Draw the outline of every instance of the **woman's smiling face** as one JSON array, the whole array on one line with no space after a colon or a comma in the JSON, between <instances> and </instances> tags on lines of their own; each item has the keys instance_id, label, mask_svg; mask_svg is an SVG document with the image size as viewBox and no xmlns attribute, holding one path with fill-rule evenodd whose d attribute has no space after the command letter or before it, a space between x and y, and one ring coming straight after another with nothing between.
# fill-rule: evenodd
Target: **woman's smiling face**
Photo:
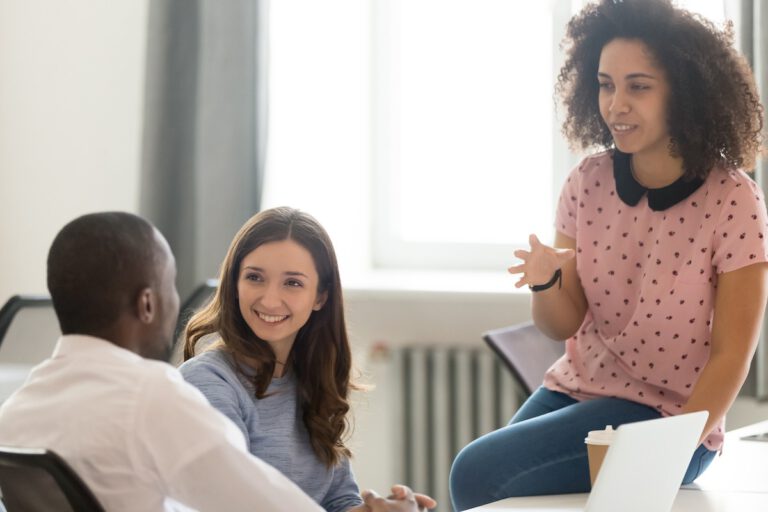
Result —
<instances>
[{"instance_id":1,"label":"woman's smiling face","mask_svg":"<svg viewBox=\"0 0 768 512\"><path fill-rule=\"evenodd\" d=\"M270 344L276 354L288 354L298 332L307 322L313 311L321 309L326 299L326 293L318 293L319 279L311 253L291 239L263 244L244 257L240 266L237 288L239 308L242 316L255 335Z\"/></svg>"},{"instance_id":2,"label":"woman's smiling face","mask_svg":"<svg viewBox=\"0 0 768 512\"><path fill-rule=\"evenodd\" d=\"M601 116L612 133L616 147L623 152L634 154L668 154L670 138L667 120L667 104L670 92L670 88L665 71L656 64L647 46L641 40L616 38L604 46L601 53L597 79L599 83L599 105Z\"/></svg>"}]
</instances>

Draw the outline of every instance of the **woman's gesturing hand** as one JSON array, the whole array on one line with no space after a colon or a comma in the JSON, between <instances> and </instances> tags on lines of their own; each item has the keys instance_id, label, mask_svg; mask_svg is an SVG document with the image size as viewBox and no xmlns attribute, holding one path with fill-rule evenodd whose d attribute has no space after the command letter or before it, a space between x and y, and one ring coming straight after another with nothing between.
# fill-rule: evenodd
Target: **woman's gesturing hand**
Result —
<instances>
[{"instance_id":1,"label":"woman's gesturing hand","mask_svg":"<svg viewBox=\"0 0 768 512\"><path fill-rule=\"evenodd\" d=\"M514 256L521 259L523 263L509 267L508 271L512 274L523 274L515 284L516 287L540 285L549 282L557 270L561 268L563 264L575 256L575 251L571 249L558 249L542 244L535 234L529 236L530 251L522 250L514 250Z\"/></svg>"}]
</instances>

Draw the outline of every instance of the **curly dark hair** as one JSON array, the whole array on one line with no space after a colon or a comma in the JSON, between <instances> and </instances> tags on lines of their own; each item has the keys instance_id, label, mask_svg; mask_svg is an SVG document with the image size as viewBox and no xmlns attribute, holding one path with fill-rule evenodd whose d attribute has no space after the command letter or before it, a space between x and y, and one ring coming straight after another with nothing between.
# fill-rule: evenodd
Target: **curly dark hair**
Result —
<instances>
[{"instance_id":1,"label":"curly dark hair","mask_svg":"<svg viewBox=\"0 0 768 512\"><path fill-rule=\"evenodd\" d=\"M705 178L714 165L750 169L754 163L762 141L763 111L752 73L747 62L733 47L733 30L730 22L720 31L713 23L698 15L672 5L671 0L603 0L587 6L570 20L562 46L567 52L567 57L558 77L556 92L562 99L567 112L562 130L573 146L611 148L614 141L600 114L598 101L599 89L597 75L601 51L606 44L616 38L640 40L648 47L657 64L665 71L670 87L667 120L671 140L670 152L682 159L685 179Z\"/></svg>"},{"instance_id":2,"label":"curly dark hair","mask_svg":"<svg viewBox=\"0 0 768 512\"><path fill-rule=\"evenodd\" d=\"M327 293L327 299L322 309L313 312L306 324L299 330L289 357L297 382L299 402L311 445L316 455L329 467L337 465L343 457L351 457L351 452L344 443L345 436L351 428L348 415L350 411L349 391L362 388L352 382L352 356L345 323L340 275L333 245L325 229L310 214L288 207L279 207L262 211L249 219L236 234L221 266L219 286L211 302L191 318L185 332L184 360L188 360L195 355L195 346L202 337L215 333L219 335L226 351L233 355L238 364L242 364L242 355L258 362L255 375L252 379L256 398L265 398L275 368L276 358L269 344L255 335L241 315L237 297L237 283L242 261L247 255L261 245L276 241L291 240L305 248L312 256L319 278L318 293Z\"/></svg>"}]
</instances>

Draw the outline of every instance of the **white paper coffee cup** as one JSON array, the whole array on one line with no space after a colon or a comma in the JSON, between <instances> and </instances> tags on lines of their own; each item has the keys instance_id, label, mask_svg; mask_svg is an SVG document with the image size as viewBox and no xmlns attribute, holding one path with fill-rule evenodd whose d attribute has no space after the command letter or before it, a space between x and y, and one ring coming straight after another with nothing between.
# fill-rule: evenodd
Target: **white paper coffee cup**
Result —
<instances>
[{"instance_id":1,"label":"white paper coffee cup","mask_svg":"<svg viewBox=\"0 0 768 512\"><path fill-rule=\"evenodd\" d=\"M604 430L590 431L585 439L587 446L591 484L593 487L604 458L609 446L612 443L615 431L610 424Z\"/></svg>"}]
</instances>

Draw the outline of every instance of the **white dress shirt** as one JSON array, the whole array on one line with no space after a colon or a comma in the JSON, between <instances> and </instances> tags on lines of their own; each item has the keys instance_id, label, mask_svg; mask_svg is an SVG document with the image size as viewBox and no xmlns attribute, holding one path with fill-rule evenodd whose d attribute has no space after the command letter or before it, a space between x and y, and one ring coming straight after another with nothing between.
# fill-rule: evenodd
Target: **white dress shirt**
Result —
<instances>
[{"instance_id":1,"label":"white dress shirt","mask_svg":"<svg viewBox=\"0 0 768 512\"><path fill-rule=\"evenodd\" d=\"M248 453L242 433L232 422L209 405L201 393L183 380L176 369L165 363L147 360L107 341L92 337L70 335L59 338L53 356L34 368L24 386L0 407L0 444L9 446L49 448L62 456L85 482L107 511L160 511L183 510L218 511L320 511L320 507L289 480L271 466Z\"/></svg>"}]
</instances>

